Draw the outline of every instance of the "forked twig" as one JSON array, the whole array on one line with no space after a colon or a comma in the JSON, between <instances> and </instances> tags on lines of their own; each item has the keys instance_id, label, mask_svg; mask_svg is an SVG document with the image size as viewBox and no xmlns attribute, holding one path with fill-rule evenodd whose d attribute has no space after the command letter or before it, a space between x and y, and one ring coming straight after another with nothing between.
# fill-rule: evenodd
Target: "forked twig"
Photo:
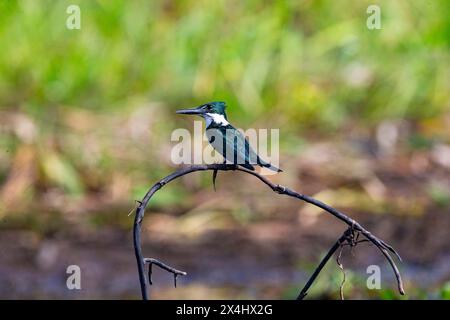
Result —
<instances>
[{"instance_id":1,"label":"forked twig","mask_svg":"<svg viewBox=\"0 0 450 320\"><path fill-rule=\"evenodd\" d=\"M207 165L195 165L180 169L162 179L151 187L137 207L135 213L133 233L134 250L137 261L142 298L148 300L147 283L145 276L145 264L149 262L149 265L155 264L169 272L173 273L176 281L176 275L185 275L185 273L164 264L154 259L143 257L141 246L141 226L147 205L153 195L166 184L180 177L193 172L200 171L241 171L254 176L273 190L274 192L296 198L316 206L326 211L345 223L350 227L338 240L333 246L321 262L299 295L297 299L302 299L306 296L308 288L310 287L326 263L339 247L351 237L354 239L354 234L360 233L369 241L378 247L388 261L392 268L396 277L400 294L404 295L404 291L400 273L389 252L393 253L401 261L400 256L392 247L370 233L357 222L338 210L318 200L303 194L298 193L286 187L273 183L263 176L254 171L249 170L232 164L211 164Z\"/></svg>"}]
</instances>

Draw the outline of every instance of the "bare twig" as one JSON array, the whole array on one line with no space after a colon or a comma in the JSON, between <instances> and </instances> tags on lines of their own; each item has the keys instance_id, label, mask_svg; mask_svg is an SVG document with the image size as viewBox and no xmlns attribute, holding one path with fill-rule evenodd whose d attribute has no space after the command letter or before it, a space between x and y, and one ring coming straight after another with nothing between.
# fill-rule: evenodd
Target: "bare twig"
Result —
<instances>
[{"instance_id":1,"label":"bare twig","mask_svg":"<svg viewBox=\"0 0 450 320\"><path fill-rule=\"evenodd\" d=\"M145 264L148 259L144 258L142 254L140 234L141 232L141 225L145 212L145 208L153 195L166 184L180 177L193 172L210 170L215 171L241 171L254 176L269 187L276 193L287 195L309 203L323 209L345 223L350 227L350 231L345 231L352 234L355 232L360 233L368 240L378 247L390 264L393 270L397 280L399 292L404 295L403 286L401 276L395 263L389 253L390 252L397 256L400 261L401 259L397 252L389 245L380 239L374 236L357 222L338 210L318 200L303 194L298 193L286 187L273 183L263 176L254 171L249 170L232 164L212 164L208 165L195 165L180 169L162 179L150 188L136 209L133 232L134 248L137 261L142 297L144 300L148 299L147 286L147 282L145 278ZM336 242L322 261L307 284L298 297L298 299L303 299L308 289L329 259L340 246L343 242L348 240L349 234L344 237L345 234ZM179 274L173 272L174 268L163 265L169 268L162 268L177 275ZM157 260L152 260L155 265ZM184 274L180 270L180 274Z\"/></svg>"},{"instance_id":2,"label":"bare twig","mask_svg":"<svg viewBox=\"0 0 450 320\"><path fill-rule=\"evenodd\" d=\"M341 260L342 253L344 246L341 244L339 252L336 259L338 266L342 272L343 276L343 278L339 288L340 294L340 299L343 300L344 300L344 290L343 292L345 281L346 283L346 274L342 263Z\"/></svg>"}]
</instances>

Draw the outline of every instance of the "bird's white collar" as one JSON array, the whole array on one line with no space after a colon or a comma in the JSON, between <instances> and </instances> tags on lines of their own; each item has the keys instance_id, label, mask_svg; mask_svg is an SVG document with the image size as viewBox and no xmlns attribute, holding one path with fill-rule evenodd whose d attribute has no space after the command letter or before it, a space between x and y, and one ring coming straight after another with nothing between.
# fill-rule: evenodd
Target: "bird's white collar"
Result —
<instances>
[{"instance_id":1,"label":"bird's white collar","mask_svg":"<svg viewBox=\"0 0 450 320\"><path fill-rule=\"evenodd\" d=\"M215 124L218 124L222 126L226 126L230 124L229 123L225 118L223 115L214 113L206 113L207 116L210 117Z\"/></svg>"}]
</instances>

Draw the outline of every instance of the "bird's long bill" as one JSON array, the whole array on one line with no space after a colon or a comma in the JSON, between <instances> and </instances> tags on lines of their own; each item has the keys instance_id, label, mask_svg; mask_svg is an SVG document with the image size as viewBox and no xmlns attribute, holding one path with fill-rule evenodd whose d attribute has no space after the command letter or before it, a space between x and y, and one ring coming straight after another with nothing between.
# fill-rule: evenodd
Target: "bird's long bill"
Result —
<instances>
[{"instance_id":1,"label":"bird's long bill","mask_svg":"<svg viewBox=\"0 0 450 320\"><path fill-rule=\"evenodd\" d=\"M185 109L177 110L176 113L178 114L182 114L195 115L202 114L205 112L200 108L202 107L199 107L190 109Z\"/></svg>"}]
</instances>

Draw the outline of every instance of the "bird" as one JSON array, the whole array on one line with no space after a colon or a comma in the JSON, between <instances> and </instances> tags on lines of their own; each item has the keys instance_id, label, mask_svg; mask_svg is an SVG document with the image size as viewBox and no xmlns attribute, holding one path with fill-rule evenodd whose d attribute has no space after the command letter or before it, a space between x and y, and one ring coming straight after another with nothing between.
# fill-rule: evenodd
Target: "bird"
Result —
<instances>
[{"instance_id":1,"label":"bird","mask_svg":"<svg viewBox=\"0 0 450 320\"><path fill-rule=\"evenodd\" d=\"M263 160L253 149L243 134L229 123L225 110L227 106L225 102L221 101L217 101L207 103L191 109L183 109L176 111L177 114L194 115L200 116L205 119L206 127L206 134L209 144L224 157L224 163L228 162L237 165L239 165L251 171L255 171L255 165L266 168L276 172L282 172L282 170ZM217 170L214 170L213 177L214 189Z\"/></svg>"}]
</instances>

